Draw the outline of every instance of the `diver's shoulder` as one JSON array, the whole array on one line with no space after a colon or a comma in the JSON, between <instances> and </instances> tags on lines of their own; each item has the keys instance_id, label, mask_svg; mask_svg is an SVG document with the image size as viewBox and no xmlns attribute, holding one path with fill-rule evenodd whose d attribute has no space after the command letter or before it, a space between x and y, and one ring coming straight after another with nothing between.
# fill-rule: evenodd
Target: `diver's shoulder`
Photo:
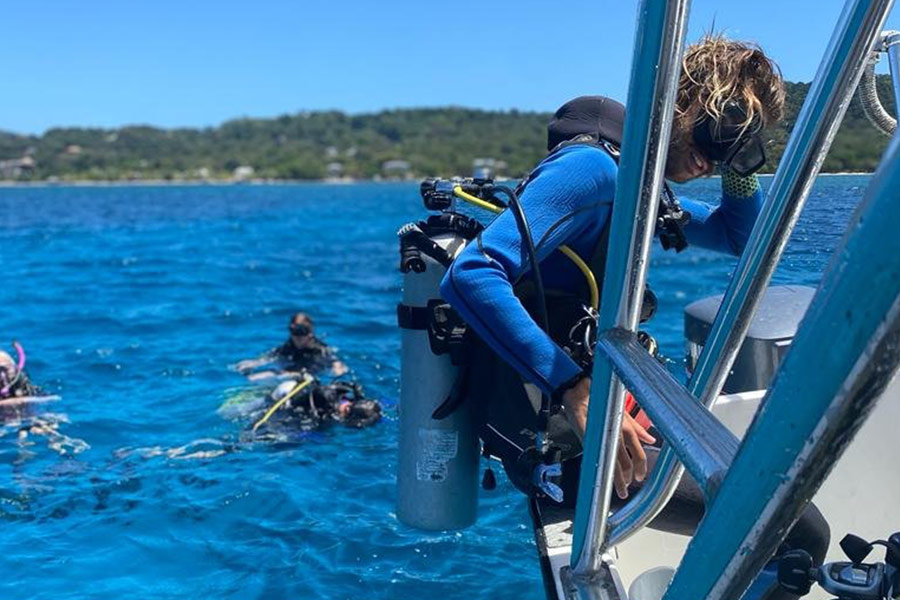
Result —
<instances>
[{"instance_id":1,"label":"diver's shoulder","mask_svg":"<svg viewBox=\"0 0 900 600\"><path fill-rule=\"evenodd\" d=\"M618 169L617 163L607 150L599 146L590 144L574 144L558 150L548 157L547 163L552 168L566 170L570 176L582 176L599 181L607 181L610 177L614 179Z\"/></svg>"},{"instance_id":2,"label":"diver's shoulder","mask_svg":"<svg viewBox=\"0 0 900 600\"><path fill-rule=\"evenodd\" d=\"M554 168L564 170L569 180L579 180L600 192L613 192L618 168L617 163L607 150L599 146L590 144L574 144L558 150L555 154Z\"/></svg>"},{"instance_id":3,"label":"diver's shoulder","mask_svg":"<svg viewBox=\"0 0 900 600\"><path fill-rule=\"evenodd\" d=\"M604 147L597 144L589 143L575 143L564 147L554 152L551 156L558 156L561 160L565 160L568 162L577 161L608 165L615 167L617 166L616 162L610 154Z\"/></svg>"}]
</instances>

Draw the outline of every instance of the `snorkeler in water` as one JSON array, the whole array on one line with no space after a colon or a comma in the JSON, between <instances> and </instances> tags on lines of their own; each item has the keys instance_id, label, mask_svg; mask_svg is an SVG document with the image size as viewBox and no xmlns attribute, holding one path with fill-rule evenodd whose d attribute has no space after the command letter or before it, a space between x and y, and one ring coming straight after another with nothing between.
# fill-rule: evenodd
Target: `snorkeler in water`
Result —
<instances>
[{"instance_id":1,"label":"snorkeler in water","mask_svg":"<svg viewBox=\"0 0 900 600\"><path fill-rule=\"evenodd\" d=\"M293 315L289 323L289 337L282 345L271 350L258 358L241 361L234 366L237 371L253 380L272 378L295 378L305 371L314 374L328 374L338 377L348 372L346 365L336 357L333 350L315 335L313 319L305 313L299 312ZM271 367L264 370L257 370L265 366Z\"/></svg>"},{"instance_id":2,"label":"snorkeler in water","mask_svg":"<svg viewBox=\"0 0 900 600\"><path fill-rule=\"evenodd\" d=\"M25 370L26 357L24 349L19 342L14 341L13 346L17 354L17 359L13 359L11 355L4 351L0 351L0 401L19 398L41 396L41 390L31 382Z\"/></svg>"},{"instance_id":3,"label":"snorkeler in water","mask_svg":"<svg viewBox=\"0 0 900 600\"><path fill-rule=\"evenodd\" d=\"M0 438L8 432L14 433L20 450L20 460L33 456L32 448L37 438L45 439L50 449L63 455L70 454L77 454L89 448L88 444L83 440L67 436L59 431L60 425L69 421L65 415L52 413L39 413L34 408L34 404L60 400L58 395L48 395L39 387L32 382L25 370L26 356L23 346L14 340L13 346L17 356L15 360L8 352L0 351Z\"/></svg>"}]
</instances>

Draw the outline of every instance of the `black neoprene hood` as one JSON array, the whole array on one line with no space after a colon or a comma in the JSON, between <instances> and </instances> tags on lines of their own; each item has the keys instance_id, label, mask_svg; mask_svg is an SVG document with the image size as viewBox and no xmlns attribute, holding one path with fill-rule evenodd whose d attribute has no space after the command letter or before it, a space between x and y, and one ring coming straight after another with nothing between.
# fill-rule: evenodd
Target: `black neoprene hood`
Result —
<instances>
[{"instance_id":1,"label":"black neoprene hood","mask_svg":"<svg viewBox=\"0 0 900 600\"><path fill-rule=\"evenodd\" d=\"M581 96L563 104L556 112L548 127L548 137L547 150L551 152L558 144L572 139L580 135L593 135L621 146L625 116L625 106L610 98L603 96Z\"/></svg>"}]
</instances>

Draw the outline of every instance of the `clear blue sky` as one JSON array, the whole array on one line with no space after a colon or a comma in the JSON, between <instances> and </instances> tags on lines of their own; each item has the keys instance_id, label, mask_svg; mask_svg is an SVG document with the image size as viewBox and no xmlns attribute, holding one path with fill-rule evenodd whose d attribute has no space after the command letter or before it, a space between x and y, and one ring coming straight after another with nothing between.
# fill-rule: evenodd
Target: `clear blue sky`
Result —
<instances>
[{"instance_id":1,"label":"clear blue sky","mask_svg":"<svg viewBox=\"0 0 900 600\"><path fill-rule=\"evenodd\" d=\"M304 110L337 109L357 113L396 107L456 105L550 111L572 96L601 92L624 100L633 41L636 0L477 1L395 0L262 0L236 2L231 0L27 0L7 3L2 10L0 129L34 134L59 125L111 127L139 123L169 127L214 125L237 116L267 117ZM842 0L693 0L689 39L695 39L713 23L734 37L757 41L779 62L787 79L809 81L813 76L842 6ZM895 10L887 25L900 30L900 11Z\"/></svg>"}]
</instances>

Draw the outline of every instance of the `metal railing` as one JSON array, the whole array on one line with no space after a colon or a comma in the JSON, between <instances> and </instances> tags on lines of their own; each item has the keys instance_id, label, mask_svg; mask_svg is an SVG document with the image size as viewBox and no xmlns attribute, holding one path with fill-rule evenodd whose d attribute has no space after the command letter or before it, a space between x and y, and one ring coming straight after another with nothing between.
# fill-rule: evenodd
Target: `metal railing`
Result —
<instances>
[{"instance_id":1,"label":"metal railing","mask_svg":"<svg viewBox=\"0 0 900 600\"><path fill-rule=\"evenodd\" d=\"M882 37L883 51L887 54L889 62L889 68L891 76L892 87L895 103L895 110L900 110L900 32L892 31Z\"/></svg>"},{"instance_id":2,"label":"metal railing","mask_svg":"<svg viewBox=\"0 0 900 600\"><path fill-rule=\"evenodd\" d=\"M634 340L669 137L689 0L643 0L640 8L622 154L613 209L592 391L573 534L571 565L575 578L588 582L603 572L603 552L649 522L667 502L682 473L676 455L698 480L707 498L708 511L668 592L666 599L738 598L828 472L823 459L838 456L862 419L853 420L851 406L869 408L874 399L867 396L877 378L896 369L900 352L888 352L900 325L897 304L900 288L900 242L879 230L885 218L870 219L888 200L892 184L900 183L900 152L894 139L855 223L872 231L848 238L825 277L794 344L741 447L709 411L719 393L862 74L867 59L893 0L849 0L797 121L759 217L687 389L651 359ZM607 521L623 411L623 382L656 424L668 446L642 492ZM892 318L880 330L867 312L853 326L862 336L837 357L824 357L830 372L810 389L804 376L822 370L822 344L814 339L852 309L852 284L877 276L874 264L896 278L865 301ZM778 415L799 387L817 398L801 411L802 427ZM767 476L751 489L739 489L741 472L746 479L754 463L766 465ZM786 440L787 450L762 438L783 429L787 420L794 428ZM742 501L740 527L721 527ZM879 244L899 246L874 261L872 248ZM878 349L879 366L858 358ZM758 462L777 453L778 461ZM826 431L813 440L812 431ZM709 568L712 553L716 567Z\"/></svg>"},{"instance_id":3,"label":"metal railing","mask_svg":"<svg viewBox=\"0 0 900 600\"><path fill-rule=\"evenodd\" d=\"M622 328L633 332L638 324L651 243L653 237L673 115L689 4L689 0L641 0L629 91L622 152L610 228L610 237L599 323L601 329ZM594 366L591 400L576 510L571 566L577 574L587 576L600 570L611 496L615 455L623 416L624 392L606 361L596 360Z\"/></svg>"},{"instance_id":4,"label":"metal railing","mask_svg":"<svg viewBox=\"0 0 900 600\"><path fill-rule=\"evenodd\" d=\"M762 296L768 285L854 93L893 0L853 0L847 4L796 122L768 193L764 207L755 224L688 385L688 390L710 409L714 406L747 332ZM670 447L662 452L654 470L638 494L611 518L608 543L615 546L652 520L666 504L677 486L683 471Z\"/></svg>"},{"instance_id":5,"label":"metal railing","mask_svg":"<svg viewBox=\"0 0 900 600\"><path fill-rule=\"evenodd\" d=\"M648 414L665 440L684 440L683 444L674 444L670 446L698 482L708 502L713 498L738 448L738 440L713 414L700 405L690 393L673 378L663 365L649 354L639 342L635 334L621 329L612 329L603 333L598 340L598 350L609 362L620 381L640 400L641 406Z\"/></svg>"}]
</instances>

